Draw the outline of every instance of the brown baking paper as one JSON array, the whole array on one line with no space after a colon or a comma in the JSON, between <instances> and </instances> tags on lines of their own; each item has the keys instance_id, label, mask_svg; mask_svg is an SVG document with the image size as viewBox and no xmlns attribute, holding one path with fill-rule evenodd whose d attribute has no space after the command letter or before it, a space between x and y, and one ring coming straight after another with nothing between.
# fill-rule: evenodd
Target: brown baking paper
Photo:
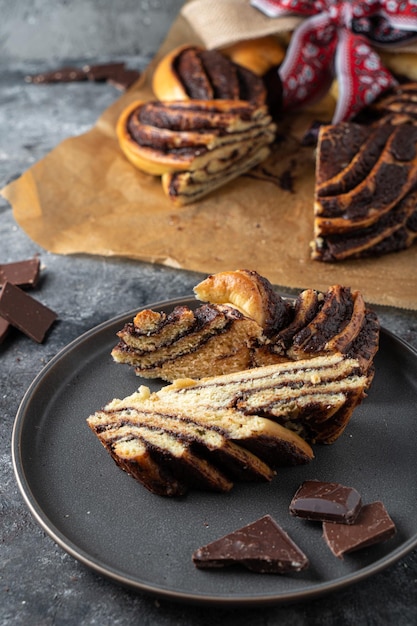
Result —
<instances>
[{"instance_id":1,"label":"brown baking paper","mask_svg":"<svg viewBox=\"0 0 417 626\"><path fill-rule=\"evenodd\" d=\"M154 66L162 55L183 42L199 44L200 40L183 15L179 15L160 50L139 82L103 113L93 128L83 135L67 139L0 193L12 204L15 220L37 244L51 252L59 254L82 253L126 257L206 273L239 268L255 269L279 287L326 289L330 284L341 283L362 291L368 302L417 309L417 245L403 252L375 259L349 261L337 264L327 264L310 260L309 244L313 231L314 153L312 148L300 148L298 141L313 119L330 118L332 102L329 98L317 109L286 121L280 131L284 136L267 162L252 172L228 184L198 203L175 209L163 193L159 179L142 173L130 164L119 149L115 135L115 123L122 109L134 99L152 99L151 78Z\"/></svg>"}]
</instances>

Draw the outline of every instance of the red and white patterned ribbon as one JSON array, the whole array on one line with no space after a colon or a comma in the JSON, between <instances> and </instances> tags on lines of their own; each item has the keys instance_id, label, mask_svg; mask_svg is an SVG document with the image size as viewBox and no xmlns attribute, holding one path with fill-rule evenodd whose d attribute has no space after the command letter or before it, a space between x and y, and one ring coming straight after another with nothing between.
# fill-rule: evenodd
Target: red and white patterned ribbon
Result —
<instances>
[{"instance_id":1,"label":"red and white patterned ribbon","mask_svg":"<svg viewBox=\"0 0 417 626\"><path fill-rule=\"evenodd\" d=\"M375 44L388 46L399 45L417 35L417 0L251 0L251 4L269 17L299 16L306 18L293 34L284 60L278 71L283 84L284 109L292 109L312 103L327 92L335 77L338 82L338 99L333 122L351 119L363 108L374 100L384 91L396 85L397 81L383 65L379 56L373 48Z\"/></svg>"}]
</instances>

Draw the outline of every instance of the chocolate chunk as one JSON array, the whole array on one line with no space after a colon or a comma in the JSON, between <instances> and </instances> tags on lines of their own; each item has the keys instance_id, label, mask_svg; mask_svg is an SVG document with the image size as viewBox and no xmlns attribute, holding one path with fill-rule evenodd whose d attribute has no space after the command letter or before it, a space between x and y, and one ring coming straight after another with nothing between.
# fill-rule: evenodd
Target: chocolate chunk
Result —
<instances>
[{"instance_id":1,"label":"chocolate chunk","mask_svg":"<svg viewBox=\"0 0 417 626\"><path fill-rule=\"evenodd\" d=\"M353 524L355 521L361 509L362 504L360 494L353 488L347 487L334 482L324 482L316 480L308 480L303 483L297 491L292 500L289 507L290 514L294 516L310 520L320 521L339 522L345 524Z\"/></svg>"},{"instance_id":2,"label":"chocolate chunk","mask_svg":"<svg viewBox=\"0 0 417 626\"><path fill-rule=\"evenodd\" d=\"M25 81L38 84L59 83L63 83L88 80L98 82L108 82L120 89L126 89L132 85L140 76L140 72L124 68L126 63L120 62L112 62L103 64L87 65L81 68L75 67L64 67L48 72L26 76Z\"/></svg>"},{"instance_id":3,"label":"chocolate chunk","mask_svg":"<svg viewBox=\"0 0 417 626\"><path fill-rule=\"evenodd\" d=\"M116 73L124 69L126 63L120 62L111 62L111 63L91 65L84 66L83 70L86 74L88 79L96 82L109 80L108 79Z\"/></svg>"},{"instance_id":4,"label":"chocolate chunk","mask_svg":"<svg viewBox=\"0 0 417 626\"><path fill-rule=\"evenodd\" d=\"M0 317L0 343L2 343L8 334L10 330L10 324L2 317Z\"/></svg>"},{"instance_id":5,"label":"chocolate chunk","mask_svg":"<svg viewBox=\"0 0 417 626\"><path fill-rule=\"evenodd\" d=\"M13 326L17 328L31 338L39 343L43 341L46 333L57 317L56 313L33 298L18 287L7 281L0 292L0 315Z\"/></svg>"},{"instance_id":6,"label":"chocolate chunk","mask_svg":"<svg viewBox=\"0 0 417 626\"><path fill-rule=\"evenodd\" d=\"M350 525L328 522L323 522L323 537L329 547L335 556L342 559L344 554L358 550L387 540L393 536L396 532L395 524L387 512L382 502L375 502L363 506L359 515L355 523Z\"/></svg>"},{"instance_id":7,"label":"chocolate chunk","mask_svg":"<svg viewBox=\"0 0 417 626\"><path fill-rule=\"evenodd\" d=\"M87 74L83 69L75 67L62 67L62 68L48 72L26 76L25 80L28 82L39 84L65 83L70 82L83 81L87 80Z\"/></svg>"},{"instance_id":8,"label":"chocolate chunk","mask_svg":"<svg viewBox=\"0 0 417 626\"><path fill-rule=\"evenodd\" d=\"M23 287L34 287L39 279L40 262L38 257L33 257L35 258L11 263L0 264L0 286L7 282Z\"/></svg>"},{"instance_id":9,"label":"chocolate chunk","mask_svg":"<svg viewBox=\"0 0 417 626\"><path fill-rule=\"evenodd\" d=\"M140 77L140 72L136 70L127 69L123 68L123 69L116 71L108 76L107 82L112 85L121 90L129 89Z\"/></svg>"},{"instance_id":10,"label":"chocolate chunk","mask_svg":"<svg viewBox=\"0 0 417 626\"><path fill-rule=\"evenodd\" d=\"M256 521L241 528L195 551L192 556L192 560L197 568L220 568L236 564L241 565L252 571L259 573L281 574L305 569L310 565L307 557L270 515L266 515Z\"/></svg>"}]
</instances>

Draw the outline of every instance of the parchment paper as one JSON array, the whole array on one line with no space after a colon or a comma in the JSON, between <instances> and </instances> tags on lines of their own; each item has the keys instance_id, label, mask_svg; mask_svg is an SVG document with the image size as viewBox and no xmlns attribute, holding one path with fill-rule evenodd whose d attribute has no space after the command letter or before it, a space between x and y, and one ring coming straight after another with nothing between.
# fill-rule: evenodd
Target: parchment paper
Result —
<instances>
[{"instance_id":1,"label":"parchment paper","mask_svg":"<svg viewBox=\"0 0 417 626\"><path fill-rule=\"evenodd\" d=\"M200 39L184 16L180 14L155 58L137 83L101 115L94 127L87 133L64 141L16 180L2 190L2 195L11 203L16 221L36 243L49 251L59 254L87 253L97 255L116 255L206 273L241 268L255 269L274 284L284 287L326 289L330 284L341 283L361 290L368 302L417 309L417 245L403 252L379 258L328 264L310 260L309 243L313 235L314 153L313 148L300 148L298 140L314 119L330 119L333 102L329 97L316 109L286 120L279 132L284 137L267 162L252 173L230 183L198 203L182 208L174 208L164 194L159 179L142 173L134 168L121 153L115 137L115 123L122 109L134 99L153 99L150 81L154 67L161 56L182 43L200 43Z\"/></svg>"}]
</instances>

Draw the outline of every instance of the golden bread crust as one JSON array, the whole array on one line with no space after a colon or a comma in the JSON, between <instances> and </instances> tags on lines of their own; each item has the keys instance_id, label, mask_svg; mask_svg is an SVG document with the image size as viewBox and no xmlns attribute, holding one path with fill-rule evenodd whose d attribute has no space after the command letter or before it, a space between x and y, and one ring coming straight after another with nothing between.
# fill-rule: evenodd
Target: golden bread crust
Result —
<instances>
[{"instance_id":1,"label":"golden bread crust","mask_svg":"<svg viewBox=\"0 0 417 626\"><path fill-rule=\"evenodd\" d=\"M281 65L285 55L285 47L273 36L267 36L238 42L223 48L220 51L236 63L250 70L260 76L264 75L270 68Z\"/></svg>"},{"instance_id":2,"label":"golden bread crust","mask_svg":"<svg viewBox=\"0 0 417 626\"><path fill-rule=\"evenodd\" d=\"M187 43L174 49L165 55L158 64L155 69L152 76L152 91L159 100L190 100L175 69L175 60L181 52L190 48L197 50L202 50L202 48L195 46L191 46Z\"/></svg>"}]
</instances>

